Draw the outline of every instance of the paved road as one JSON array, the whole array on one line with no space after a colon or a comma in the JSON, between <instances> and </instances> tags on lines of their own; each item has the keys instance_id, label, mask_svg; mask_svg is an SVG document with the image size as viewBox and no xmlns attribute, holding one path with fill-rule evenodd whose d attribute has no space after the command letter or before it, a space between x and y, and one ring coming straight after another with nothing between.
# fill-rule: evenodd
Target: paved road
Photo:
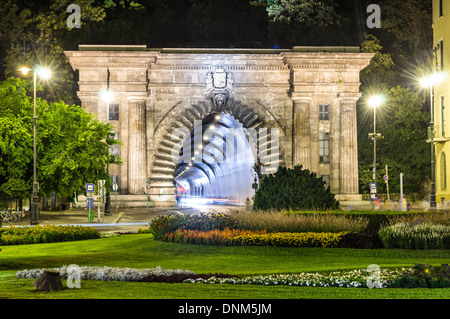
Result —
<instances>
[{"instance_id":1,"label":"paved road","mask_svg":"<svg viewBox=\"0 0 450 319\"><path fill-rule=\"evenodd\" d=\"M94 227L103 233L124 233L137 232L139 228L147 228L152 220L158 216L173 214L198 214L202 212L225 213L231 210L242 210L244 207L213 205L204 206L186 207L152 208L148 209L144 208L123 208L116 211L113 207L111 216L104 216L101 214L99 219L97 208L94 209L94 222L88 221L88 213L86 209L74 209L63 211L41 211L39 217L39 225L81 225ZM13 224L3 223L3 227L14 226L30 226L29 219L25 219Z\"/></svg>"}]
</instances>

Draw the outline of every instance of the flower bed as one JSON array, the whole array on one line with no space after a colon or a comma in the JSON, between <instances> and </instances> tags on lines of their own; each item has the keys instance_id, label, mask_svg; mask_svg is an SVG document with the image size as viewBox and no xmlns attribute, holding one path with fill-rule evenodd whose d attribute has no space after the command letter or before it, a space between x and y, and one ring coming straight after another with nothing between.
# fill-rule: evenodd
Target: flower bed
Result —
<instances>
[{"instance_id":1,"label":"flower bed","mask_svg":"<svg viewBox=\"0 0 450 319\"><path fill-rule=\"evenodd\" d=\"M310 232L306 233L291 233L279 233L257 234L239 235L230 239L230 245L237 246L262 246L269 245L267 246L286 247L339 247L339 241L346 232L336 233L314 233Z\"/></svg>"},{"instance_id":2,"label":"flower bed","mask_svg":"<svg viewBox=\"0 0 450 319\"><path fill-rule=\"evenodd\" d=\"M179 229L171 233L164 234L161 240L168 242L182 243L187 244L237 246L266 246L289 247L339 247L340 239L346 234L345 232L339 233L267 233L264 231L250 231L231 229L203 231Z\"/></svg>"},{"instance_id":3,"label":"flower bed","mask_svg":"<svg viewBox=\"0 0 450 319\"><path fill-rule=\"evenodd\" d=\"M149 269L122 268L116 267L103 267L95 266L91 267L87 266L81 266L76 270L79 270L80 278L82 280L120 281L135 282L145 281L150 276L167 277L177 275L195 275L194 272L187 270L180 270L164 269L160 267ZM31 270L24 270L16 272L16 278L28 279L40 277L43 273L44 269L33 269ZM67 279L69 275L73 270L73 266L69 265L70 266L64 266L57 268L45 269L52 271L59 272L61 278Z\"/></svg>"},{"instance_id":4,"label":"flower bed","mask_svg":"<svg viewBox=\"0 0 450 319\"><path fill-rule=\"evenodd\" d=\"M378 288L450 288L450 267L446 264L439 266L424 265L418 264L412 268L390 269L379 268L378 278L373 277L373 273L367 269L360 269L345 271L338 271L327 273L308 273L263 275L240 277L227 274L197 274L188 270L175 270L158 267L150 269L141 269L110 267L93 267L83 266L78 268L81 280L117 281L132 282L149 282L215 284L252 285L280 285L310 287L330 287L369 288L368 283L373 283L376 278L379 283ZM43 273L44 269L35 269L31 270L24 270L16 272L16 278L33 279L40 277ZM74 269L73 265L56 268L46 269L47 270L59 272L61 278L67 279Z\"/></svg>"},{"instance_id":5,"label":"flower bed","mask_svg":"<svg viewBox=\"0 0 450 319\"><path fill-rule=\"evenodd\" d=\"M366 269L357 269L359 270L333 272L328 274L312 273L288 274L267 275L255 276L251 276L243 278L218 278L212 277L208 279L188 279L183 282L190 283L217 284L266 285L285 285L292 286L315 287L345 287L368 288L367 284L370 274ZM380 269L380 288L384 288L388 287L388 283L394 278L400 275L409 269L403 268L401 269Z\"/></svg>"},{"instance_id":6,"label":"flower bed","mask_svg":"<svg viewBox=\"0 0 450 319\"><path fill-rule=\"evenodd\" d=\"M45 226L23 227L6 227L0 229L0 245L11 245L26 244L45 243L71 241L100 238L100 233L95 229L91 227L79 226L55 225L47 225Z\"/></svg>"},{"instance_id":7,"label":"flower bed","mask_svg":"<svg viewBox=\"0 0 450 319\"><path fill-rule=\"evenodd\" d=\"M153 220L149 228L151 232L156 240L161 240L165 234L174 232L179 229L204 231L217 230L222 230L227 228L231 229L235 228L234 220L229 216L222 214L202 214L198 215L174 215L160 216Z\"/></svg>"},{"instance_id":8,"label":"flower bed","mask_svg":"<svg viewBox=\"0 0 450 319\"><path fill-rule=\"evenodd\" d=\"M171 233L164 234L162 240L168 242L183 243L188 244L211 245L229 245L232 243L232 239L238 236L247 236L259 234L265 234L265 231L256 232L250 231L230 229L227 229L221 230L215 230L205 231L191 230L179 229Z\"/></svg>"},{"instance_id":9,"label":"flower bed","mask_svg":"<svg viewBox=\"0 0 450 319\"><path fill-rule=\"evenodd\" d=\"M388 282L388 287L399 288L450 288L450 267L447 263L440 266L434 266L430 265L418 264L413 267L413 269L406 271L400 276L394 278Z\"/></svg>"}]
</instances>

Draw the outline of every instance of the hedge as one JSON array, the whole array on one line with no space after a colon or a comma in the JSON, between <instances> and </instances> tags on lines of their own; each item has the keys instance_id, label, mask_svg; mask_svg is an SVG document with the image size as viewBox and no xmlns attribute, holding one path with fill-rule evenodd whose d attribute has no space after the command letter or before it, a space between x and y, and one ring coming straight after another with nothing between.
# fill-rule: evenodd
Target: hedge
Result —
<instances>
[{"instance_id":1,"label":"hedge","mask_svg":"<svg viewBox=\"0 0 450 319\"><path fill-rule=\"evenodd\" d=\"M222 230L201 231L180 229L174 232L165 234L161 240L168 242L182 243L187 244L235 246L264 246L287 247L339 247L340 240L347 232L337 233L295 233L289 232L267 233L264 231L255 231L233 230L228 229Z\"/></svg>"},{"instance_id":2,"label":"hedge","mask_svg":"<svg viewBox=\"0 0 450 319\"><path fill-rule=\"evenodd\" d=\"M160 216L153 220L149 227L150 231L156 240L162 240L164 234L171 233L179 229L204 231L231 229L235 228L235 222L231 217L223 214L205 214L203 213L199 215L172 215Z\"/></svg>"},{"instance_id":3,"label":"hedge","mask_svg":"<svg viewBox=\"0 0 450 319\"><path fill-rule=\"evenodd\" d=\"M16 226L1 228L0 231L0 245L13 245L24 244L47 243L56 242L71 241L100 238L100 233L95 229L91 227L79 226L55 225L47 225L45 226L23 227Z\"/></svg>"},{"instance_id":4,"label":"hedge","mask_svg":"<svg viewBox=\"0 0 450 319\"><path fill-rule=\"evenodd\" d=\"M450 222L448 218L448 212L441 211L433 212L428 211L428 212L413 211L409 212L387 211L357 211L359 210L347 211L334 210L326 211L291 211L293 210L285 212L285 214L304 214L308 215L315 214L327 214L344 215L353 218L367 218L369 222L366 229L378 231L381 227L391 224L394 219L399 219L403 218L405 219L427 221L433 222L434 219L438 218L442 220L445 220L448 225Z\"/></svg>"}]
</instances>

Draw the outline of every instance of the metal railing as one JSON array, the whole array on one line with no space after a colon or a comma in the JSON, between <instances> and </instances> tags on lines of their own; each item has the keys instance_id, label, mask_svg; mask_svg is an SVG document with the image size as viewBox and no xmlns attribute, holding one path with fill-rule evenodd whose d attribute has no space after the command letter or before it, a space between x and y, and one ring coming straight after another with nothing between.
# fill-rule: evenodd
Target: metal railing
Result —
<instances>
[{"instance_id":1,"label":"metal railing","mask_svg":"<svg viewBox=\"0 0 450 319\"><path fill-rule=\"evenodd\" d=\"M446 129L445 125L443 128L441 125L434 125L433 133L431 132L431 128L429 125L427 129L428 133L428 135L427 133L428 139L426 140L430 141L432 140L437 142L442 141L450 140L450 136L448 135L446 135Z\"/></svg>"}]
</instances>

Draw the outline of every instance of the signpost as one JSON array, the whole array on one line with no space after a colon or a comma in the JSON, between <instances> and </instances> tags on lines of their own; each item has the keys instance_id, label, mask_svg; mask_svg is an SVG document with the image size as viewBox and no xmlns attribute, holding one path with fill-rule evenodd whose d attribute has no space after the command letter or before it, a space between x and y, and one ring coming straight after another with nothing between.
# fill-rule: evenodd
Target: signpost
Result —
<instances>
[{"instance_id":1,"label":"signpost","mask_svg":"<svg viewBox=\"0 0 450 319\"><path fill-rule=\"evenodd\" d=\"M374 201L375 199L375 195L377 191L376 183L370 183L370 189L371 197L371 201Z\"/></svg>"},{"instance_id":2,"label":"signpost","mask_svg":"<svg viewBox=\"0 0 450 319\"><path fill-rule=\"evenodd\" d=\"M93 221L93 209L94 205L93 204L94 198L95 184L91 183L87 184L86 185L86 207L88 210L88 221Z\"/></svg>"},{"instance_id":3,"label":"signpost","mask_svg":"<svg viewBox=\"0 0 450 319\"><path fill-rule=\"evenodd\" d=\"M116 183L115 182L112 186L112 187L115 192L115 208L117 214L117 198L118 184Z\"/></svg>"},{"instance_id":4,"label":"signpost","mask_svg":"<svg viewBox=\"0 0 450 319\"><path fill-rule=\"evenodd\" d=\"M101 207L105 202L105 185L106 181L104 180L99 180L98 183L98 189L99 187L98 194L98 222L100 222L101 216ZM104 221L104 210L103 212L103 223Z\"/></svg>"}]
</instances>

